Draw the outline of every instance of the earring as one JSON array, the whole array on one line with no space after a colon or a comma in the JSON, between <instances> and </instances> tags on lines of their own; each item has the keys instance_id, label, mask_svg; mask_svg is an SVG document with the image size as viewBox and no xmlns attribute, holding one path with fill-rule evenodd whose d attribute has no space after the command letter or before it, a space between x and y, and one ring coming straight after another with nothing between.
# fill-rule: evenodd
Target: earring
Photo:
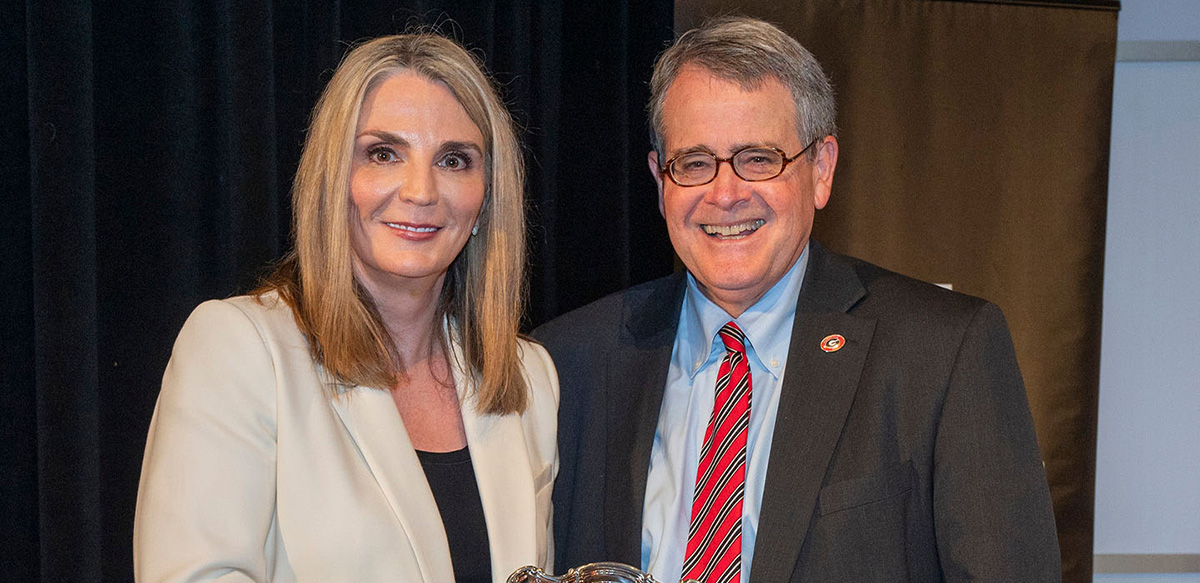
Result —
<instances>
[{"instance_id":1,"label":"earring","mask_svg":"<svg viewBox=\"0 0 1200 583\"><path fill-rule=\"evenodd\" d=\"M472 227L471 232L471 236L476 236L478 233L478 224L476 224Z\"/></svg>"}]
</instances>

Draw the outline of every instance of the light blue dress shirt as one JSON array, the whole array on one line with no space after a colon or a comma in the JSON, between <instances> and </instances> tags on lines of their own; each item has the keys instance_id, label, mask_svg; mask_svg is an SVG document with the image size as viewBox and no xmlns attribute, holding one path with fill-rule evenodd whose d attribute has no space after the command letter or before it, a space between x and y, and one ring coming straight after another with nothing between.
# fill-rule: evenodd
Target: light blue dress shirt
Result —
<instances>
[{"instance_id":1,"label":"light blue dress shirt","mask_svg":"<svg viewBox=\"0 0 1200 583\"><path fill-rule=\"evenodd\" d=\"M752 385L742 529L742 582L749 581L761 503L779 400L779 388L785 369L798 298L809 255L807 247L789 271L757 302L736 319L705 297L689 272L658 424L655 432L645 494L641 548L641 567L663 583L675 583L681 578L689 528L699 454L715 400L716 377L725 349L716 332L733 319L745 334Z\"/></svg>"}]
</instances>

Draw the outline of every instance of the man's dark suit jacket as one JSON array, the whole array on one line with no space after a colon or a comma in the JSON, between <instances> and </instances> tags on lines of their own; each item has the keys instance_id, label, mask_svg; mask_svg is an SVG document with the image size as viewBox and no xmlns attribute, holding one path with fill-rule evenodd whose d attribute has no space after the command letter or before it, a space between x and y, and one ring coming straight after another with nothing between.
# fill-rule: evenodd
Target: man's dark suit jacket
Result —
<instances>
[{"instance_id":1,"label":"man's dark suit jacket","mask_svg":"<svg viewBox=\"0 0 1200 583\"><path fill-rule=\"evenodd\" d=\"M996 305L921 282L827 251L814 241L797 308L772 444L749 583L814 582L1060 581L1060 560L1050 499L1024 388L1005 321ZM557 569L603 560L640 565L641 520L649 461L686 281L678 274L617 293L543 325L533 333L549 350L560 374L559 472L553 495ZM845 347L833 352L821 350L822 339L833 333L846 337Z\"/></svg>"}]
</instances>

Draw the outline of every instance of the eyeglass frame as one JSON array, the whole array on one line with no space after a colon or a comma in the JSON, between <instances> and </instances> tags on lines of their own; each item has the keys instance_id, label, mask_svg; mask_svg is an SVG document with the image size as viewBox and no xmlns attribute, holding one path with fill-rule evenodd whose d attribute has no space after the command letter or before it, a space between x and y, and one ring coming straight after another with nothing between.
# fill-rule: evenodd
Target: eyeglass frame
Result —
<instances>
[{"instance_id":1,"label":"eyeglass frame","mask_svg":"<svg viewBox=\"0 0 1200 583\"><path fill-rule=\"evenodd\" d=\"M817 143L822 140L822 136L814 139L798 153L788 158L785 151L772 146L758 145L749 145L734 152L727 158L722 158L713 153L701 150L684 152L672 157L659 167L659 173L666 176L676 185L684 188L707 185L714 181L718 174L722 162L728 163L735 175L740 179L747 182L761 182L771 180L781 175L786 169L788 165L804 154ZM750 179L743 177L732 162L740 153L752 149L764 149L771 150L779 154L783 161L777 174L764 178ZM716 162L715 170L711 178L706 181L695 184L684 185L678 181L671 170L673 163L681 157L697 153L704 153L710 155Z\"/></svg>"}]
</instances>

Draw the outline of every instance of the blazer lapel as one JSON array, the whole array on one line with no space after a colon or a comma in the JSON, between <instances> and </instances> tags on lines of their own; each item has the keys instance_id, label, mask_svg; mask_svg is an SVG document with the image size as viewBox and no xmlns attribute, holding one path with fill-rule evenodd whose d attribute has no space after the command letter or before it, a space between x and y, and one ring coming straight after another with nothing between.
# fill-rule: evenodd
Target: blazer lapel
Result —
<instances>
[{"instance_id":1,"label":"blazer lapel","mask_svg":"<svg viewBox=\"0 0 1200 583\"><path fill-rule=\"evenodd\" d=\"M346 388L331 404L356 445L404 532L417 558L423 579L427 581L447 580L453 573L444 530L436 503L391 395L388 391L362 387Z\"/></svg>"},{"instance_id":2,"label":"blazer lapel","mask_svg":"<svg viewBox=\"0 0 1200 583\"><path fill-rule=\"evenodd\" d=\"M504 582L514 570L527 565L546 565L545 548L537 549L536 538L537 533L534 482L520 415L482 415L477 412L475 400L468 389L476 382L455 366L455 379L462 405L462 415L469 449L486 522L490 550L493 582ZM464 362L459 345L454 345L457 363Z\"/></svg>"},{"instance_id":3,"label":"blazer lapel","mask_svg":"<svg viewBox=\"0 0 1200 583\"><path fill-rule=\"evenodd\" d=\"M845 313L866 294L861 283L850 266L836 260L814 241L809 249L812 254L799 300L781 393L762 501L751 576L752 582L789 581L811 520L817 495L855 395L875 326L875 321L852 316ZM842 335L846 341L840 349L827 352L821 348L824 339L833 334Z\"/></svg>"},{"instance_id":4,"label":"blazer lapel","mask_svg":"<svg viewBox=\"0 0 1200 583\"><path fill-rule=\"evenodd\" d=\"M610 359L607 373L607 458L605 474L605 547L612 560L638 566L641 561L641 530L644 497L654 435L656 429L684 291L684 274L678 273L643 297L629 303L622 315L623 327L616 354Z\"/></svg>"}]
</instances>

